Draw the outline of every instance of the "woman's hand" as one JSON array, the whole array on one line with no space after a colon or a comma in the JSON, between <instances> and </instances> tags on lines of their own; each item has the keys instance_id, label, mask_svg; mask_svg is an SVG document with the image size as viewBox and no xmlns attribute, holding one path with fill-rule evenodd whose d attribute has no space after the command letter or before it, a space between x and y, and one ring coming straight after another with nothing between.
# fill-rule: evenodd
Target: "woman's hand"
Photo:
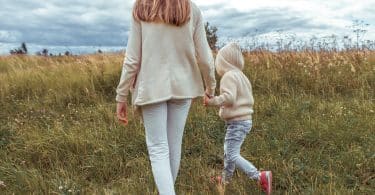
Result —
<instances>
[{"instance_id":1,"label":"woman's hand","mask_svg":"<svg viewBox=\"0 0 375 195\"><path fill-rule=\"evenodd\" d=\"M117 105L116 112L118 120L125 125L129 124L128 123L127 112L127 103L125 102L118 102Z\"/></svg>"}]
</instances>

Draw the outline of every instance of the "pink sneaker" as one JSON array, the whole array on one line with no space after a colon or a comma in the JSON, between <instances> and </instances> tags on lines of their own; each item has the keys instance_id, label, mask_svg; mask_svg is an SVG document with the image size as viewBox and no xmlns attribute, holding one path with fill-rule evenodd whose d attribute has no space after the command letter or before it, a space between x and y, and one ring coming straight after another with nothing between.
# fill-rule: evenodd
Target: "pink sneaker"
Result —
<instances>
[{"instance_id":1,"label":"pink sneaker","mask_svg":"<svg viewBox=\"0 0 375 195\"><path fill-rule=\"evenodd\" d=\"M263 191L266 192L267 195L270 195L271 194L272 186L272 172L270 171L263 171L260 173L259 184L260 184Z\"/></svg>"}]
</instances>

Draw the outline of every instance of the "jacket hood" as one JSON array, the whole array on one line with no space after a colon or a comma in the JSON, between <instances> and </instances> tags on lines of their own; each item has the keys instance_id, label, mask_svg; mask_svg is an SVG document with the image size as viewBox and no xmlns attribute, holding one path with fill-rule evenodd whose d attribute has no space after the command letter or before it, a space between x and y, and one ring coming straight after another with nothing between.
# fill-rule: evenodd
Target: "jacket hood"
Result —
<instances>
[{"instance_id":1,"label":"jacket hood","mask_svg":"<svg viewBox=\"0 0 375 195\"><path fill-rule=\"evenodd\" d=\"M216 57L215 65L217 73L221 76L222 76L227 72L233 70L242 70L244 67L244 59L239 45L235 43L229 43L221 49L219 51Z\"/></svg>"}]
</instances>

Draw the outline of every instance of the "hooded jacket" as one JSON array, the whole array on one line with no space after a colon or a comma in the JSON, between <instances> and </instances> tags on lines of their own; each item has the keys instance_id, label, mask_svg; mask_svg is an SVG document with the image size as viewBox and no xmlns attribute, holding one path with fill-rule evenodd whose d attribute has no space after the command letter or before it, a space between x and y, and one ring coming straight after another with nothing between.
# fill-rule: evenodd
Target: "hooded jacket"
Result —
<instances>
[{"instance_id":1,"label":"hooded jacket","mask_svg":"<svg viewBox=\"0 0 375 195\"><path fill-rule=\"evenodd\" d=\"M242 71L244 66L244 59L240 47L234 43L230 43L224 47L218 52L215 63L216 70L218 74L222 77L220 81L220 95L212 98L206 103L211 106L220 106L219 116L226 121L230 121L251 120L252 117L254 100L252 93L252 88L251 84L249 80Z\"/></svg>"}]
</instances>

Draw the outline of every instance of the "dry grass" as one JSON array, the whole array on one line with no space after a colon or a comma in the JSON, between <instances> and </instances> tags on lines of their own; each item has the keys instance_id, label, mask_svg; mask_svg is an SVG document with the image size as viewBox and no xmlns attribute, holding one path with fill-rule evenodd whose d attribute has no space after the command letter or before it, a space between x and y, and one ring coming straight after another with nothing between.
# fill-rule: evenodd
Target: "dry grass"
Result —
<instances>
[{"instance_id":1,"label":"dry grass","mask_svg":"<svg viewBox=\"0 0 375 195\"><path fill-rule=\"evenodd\" d=\"M108 54L71 57L55 57L51 58L22 56L0 57L0 193L70 194L156 194L146 150L142 125L134 118L128 127L119 126L114 117L114 89L118 83L123 56L119 54ZM375 83L375 52L321 52L279 53L258 52L246 54L246 67L244 71L249 77L253 85L255 98L254 128L244 143L242 154L260 168L274 170L274 191L279 194L373 194L375 190L375 151L373 146L375 142L375 115L374 111ZM217 116L215 109L204 109L198 99L192 107L186 127L181 168L176 187L179 194L218 194L217 187L209 182L209 176L218 174L222 167L223 123ZM247 179L242 173L237 172L233 183L226 188L226 194L259 194L256 183Z\"/></svg>"}]
</instances>

